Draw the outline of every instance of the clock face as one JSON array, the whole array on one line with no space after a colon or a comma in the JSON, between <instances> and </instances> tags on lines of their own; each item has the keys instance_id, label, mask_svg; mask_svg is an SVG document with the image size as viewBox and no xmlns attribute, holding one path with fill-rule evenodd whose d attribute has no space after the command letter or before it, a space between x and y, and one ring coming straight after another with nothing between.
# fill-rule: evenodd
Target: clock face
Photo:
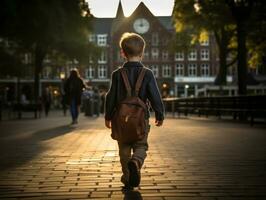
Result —
<instances>
[{"instance_id":1,"label":"clock face","mask_svg":"<svg viewBox=\"0 0 266 200\"><path fill-rule=\"evenodd\" d=\"M138 33L141 34L142 34L146 33L149 29L150 25L148 21L147 20L143 18L140 18L136 20L135 21L133 25L134 30Z\"/></svg>"}]
</instances>

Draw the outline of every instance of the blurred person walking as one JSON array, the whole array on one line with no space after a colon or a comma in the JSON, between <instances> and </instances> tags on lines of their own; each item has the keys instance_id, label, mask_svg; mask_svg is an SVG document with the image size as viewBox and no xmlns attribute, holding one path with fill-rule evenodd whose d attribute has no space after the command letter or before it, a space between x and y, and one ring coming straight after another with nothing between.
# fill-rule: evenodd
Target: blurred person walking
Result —
<instances>
[{"instance_id":1,"label":"blurred person walking","mask_svg":"<svg viewBox=\"0 0 266 200\"><path fill-rule=\"evenodd\" d=\"M42 101L45 112L45 116L47 117L49 113L51 105L52 99L52 95L50 90L49 87L46 87L42 95Z\"/></svg>"},{"instance_id":2,"label":"blurred person walking","mask_svg":"<svg viewBox=\"0 0 266 200\"><path fill-rule=\"evenodd\" d=\"M77 124L78 122L78 116L80 111L81 99L82 93L84 88L86 88L86 86L81 77L80 76L79 71L75 68L70 71L70 75L68 79L67 79L65 83L64 88L66 94L67 102L70 107L70 111L72 119L72 124Z\"/></svg>"}]
</instances>

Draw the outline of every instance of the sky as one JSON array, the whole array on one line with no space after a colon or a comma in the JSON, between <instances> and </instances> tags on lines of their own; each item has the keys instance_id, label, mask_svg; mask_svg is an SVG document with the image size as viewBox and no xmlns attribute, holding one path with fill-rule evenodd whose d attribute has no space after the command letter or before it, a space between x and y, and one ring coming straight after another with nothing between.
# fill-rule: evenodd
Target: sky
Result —
<instances>
[{"instance_id":1,"label":"sky","mask_svg":"<svg viewBox=\"0 0 266 200\"><path fill-rule=\"evenodd\" d=\"M174 4L174 0L121 0L123 9L125 16L130 16L139 4L140 2L144 2L144 3L155 16L169 16L173 13L172 12ZM87 0L91 13L92 14L96 17L102 18L107 17L115 17L119 0Z\"/></svg>"}]
</instances>

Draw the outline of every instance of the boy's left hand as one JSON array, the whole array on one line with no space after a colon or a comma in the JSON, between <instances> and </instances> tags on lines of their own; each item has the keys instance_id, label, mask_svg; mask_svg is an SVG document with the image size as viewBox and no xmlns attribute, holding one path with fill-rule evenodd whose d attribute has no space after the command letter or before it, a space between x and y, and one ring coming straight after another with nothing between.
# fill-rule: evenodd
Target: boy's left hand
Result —
<instances>
[{"instance_id":1,"label":"boy's left hand","mask_svg":"<svg viewBox=\"0 0 266 200\"><path fill-rule=\"evenodd\" d=\"M111 127L111 121L109 120L105 120L105 126L110 129Z\"/></svg>"}]
</instances>

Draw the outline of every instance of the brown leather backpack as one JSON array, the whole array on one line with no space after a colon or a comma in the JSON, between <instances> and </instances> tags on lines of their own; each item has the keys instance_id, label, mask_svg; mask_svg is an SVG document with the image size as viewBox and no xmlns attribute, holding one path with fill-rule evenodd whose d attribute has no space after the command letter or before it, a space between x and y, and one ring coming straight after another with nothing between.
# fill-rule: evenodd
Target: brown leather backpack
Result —
<instances>
[{"instance_id":1,"label":"brown leather backpack","mask_svg":"<svg viewBox=\"0 0 266 200\"><path fill-rule=\"evenodd\" d=\"M127 97L119 103L113 117L111 121L112 123L112 133L111 135L113 139L125 143L132 143L137 141L143 139L147 131L147 125L148 127L147 121L145 118L147 111L147 107L145 103L138 97L139 92L146 70L143 66L140 73L135 86L135 93L132 97L130 84L124 67L120 69L122 76L127 92Z\"/></svg>"}]
</instances>

